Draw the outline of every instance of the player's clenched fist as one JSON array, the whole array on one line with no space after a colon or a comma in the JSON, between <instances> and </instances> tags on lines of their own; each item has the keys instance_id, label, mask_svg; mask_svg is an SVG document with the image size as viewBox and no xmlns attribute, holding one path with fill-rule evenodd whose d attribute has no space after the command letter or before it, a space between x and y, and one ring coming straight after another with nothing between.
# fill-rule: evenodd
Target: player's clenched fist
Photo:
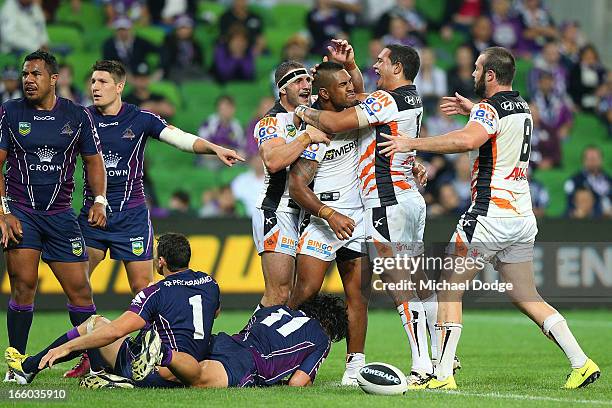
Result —
<instances>
[{"instance_id":1,"label":"player's clenched fist","mask_svg":"<svg viewBox=\"0 0 612 408\"><path fill-rule=\"evenodd\" d=\"M356 224L354 220L340 213L325 204L319 211L317 215L321 218L325 219L329 225L336 235L338 239L343 240L349 239L352 235Z\"/></svg>"},{"instance_id":2,"label":"player's clenched fist","mask_svg":"<svg viewBox=\"0 0 612 408\"><path fill-rule=\"evenodd\" d=\"M0 217L0 228L2 232L2 243L3 247L7 247L10 241L17 243L20 241L23 235L22 227L20 221L16 217L11 214L5 214Z\"/></svg>"},{"instance_id":3,"label":"player's clenched fist","mask_svg":"<svg viewBox=\"0 0 612 408\"><path fill-rule=\"evenodd\" d=\"M94 227L104 228L106 225L106 206L99 202L95 202L91 207L88 214L88 221L91 226Z\"/></svg>"}]
</instances>

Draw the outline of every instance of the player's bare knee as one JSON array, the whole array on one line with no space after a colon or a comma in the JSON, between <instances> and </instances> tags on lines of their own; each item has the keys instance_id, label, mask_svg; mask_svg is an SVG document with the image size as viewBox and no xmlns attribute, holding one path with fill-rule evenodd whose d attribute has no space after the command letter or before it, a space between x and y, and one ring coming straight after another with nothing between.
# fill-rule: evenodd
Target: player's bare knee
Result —
<instances>
[{"instance_id":1,"label":"player's bare knee","mask_svg":"<svg viewBox=\"0 0 612 408\"><path fill-rule=\"evenodd\" d=\"M19 304L31 304L34 300L37 287L37 284L25 281L19 281L15 282L11 282L11 290L12 298Z\"/></svg>"},{"instance_id":2,"label":"player's bare knee","mask_svg":"<svg viewBox=\"0 0 612 408\"><path fill-rule=\"evenodd\" d=\"M148 287L151 282L147 279L140 279L130 282L130 289L133 294L137 294L138 293L147 287Z\"/></svg>"},{"instance_id":3,"label":"player's bare knee","mask_svg":"<svg viewBox=\"0 0 612 408\"><path fill-rule=\"evenodd\" d=\"M99 328L109 324L111 321L102 315L92 315L86 320L78 326L78 330L80 335L84 335L90 333Z\"/></svg>"}]
</instances>

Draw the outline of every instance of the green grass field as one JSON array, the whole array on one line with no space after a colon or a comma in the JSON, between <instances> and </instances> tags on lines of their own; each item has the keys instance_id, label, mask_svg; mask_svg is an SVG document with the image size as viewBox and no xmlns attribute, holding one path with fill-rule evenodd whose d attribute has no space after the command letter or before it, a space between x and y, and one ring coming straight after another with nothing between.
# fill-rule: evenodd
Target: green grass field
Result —
<instances>
[{"instance_id":1,"label":"green grass field","mask_svg":"<svg viewBox=\"0 0 612 408\"><path fill-rule=\"evenodd\" d=\"M313 387L302 389L283 387L257 389L197 390L193 389L167 390L138 389L132 390L86 390L78 388L77 381L62 379L61 374L72 365L65 363L41 373L30 387L38 389L61 388L67 389L68 396L65 403L53 404L80 407L150 407L207 406L289 407L348 406L416 406L423 407L449 405L456 407L575 406L612 406L612 381L608 374L612 369L612 311L570 311L563 313L587 354L602 368L602 377L595 383L584 389L569 391L560 389L568 372L568 364L562 353L526 318L514 311L469 311L465 314L463 335L458 352L464 368L457 373L456 380L461 390L455 392L431 391L413 392L394 397L369 396L358 389L341 388L337 385L343 373L345 347L344 343L335 344ZM390 312L373 311L370 315L366 355L368 361L382 361L396 365L406 372L409 370L409 347L396 315ZM39 313L35 316L28 347L29 352L38 351L69 327L67 313ZM248 319L248 312L224 312L217 320L214 331L238 331ZM7 385L0 383L1 406L7 406ZM0 329L2 351L6 346L6 326L3 318ZM16 407L41 406L41 402L18 402Z\"/></svg>"}]
</instances>

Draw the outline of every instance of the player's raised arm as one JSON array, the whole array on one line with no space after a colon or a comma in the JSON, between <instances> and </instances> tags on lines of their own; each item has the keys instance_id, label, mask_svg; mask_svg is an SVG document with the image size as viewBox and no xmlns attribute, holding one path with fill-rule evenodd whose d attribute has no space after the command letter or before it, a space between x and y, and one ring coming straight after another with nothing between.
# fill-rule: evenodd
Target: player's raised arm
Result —
<instances>
[{"instance_id":1,"label":"player's raised arm","mask_svg":"<svg viewBox=\"0 0 612 408\"><path fill-rule=\"evenodd\" d=\"M304 132L294 140L287 144L284 138L269 136L265 135L259 138L259 149L260 155L265 165L271 173L277 172L291 165L311 143L329 143L329 139L327 135L318 129L308 126ZM255 129L260 128L265 131L271 126L265 127L261 127L258 125ZM276 132L273 128L272 133ZM265 117L262 121L266 120Z\"/></svg>"},{"instance_id":2,"label":"player's raised arm","mask_svg":"<svg viewBox=\"0 0 612 408\"><path fill-rule=\"evenodd\" d=\"M358 107L352 107L339 112L329 111L324 111L311 108L301 105L296 108L295 113L298 117L308 124L325 132L331 134L352 130L368 126L368 122L367 118Z\"/></svg>"},{"instance_id":3,"label":"player's raised arm","mask_svg":"<svg viewBox=\"0 0 612 408\"><path fill-rule=\"evenodd\" d=\"M335 39L331 41L331 45L327 47L329 52L329 60L343 65L344 69L348 72L351 77L353 83L355 94L361 94L365 92L365 87L363 77L361 72L355 61L355 56L353 47L345 40Z\"/></svg>"},{"instance_id":4,"label":"player's raised arm","mask_svg":"<svg viewBox=\"0 0 612 408\"><path fill-rule=\"evenodd\" d=\"M167 125L160 133L160 140L177 148L183 151L198 154L214 154L225 164L230 167L239 161L245 160L233 150L217 145L195 135L191 134L171 125Z\"/></svg>"},{"instance_id":5,"label":"player's raised arm","mask_svg":"<svg viewBox=\"0 0 612 408\"><path fill-rule=\"evenodd\" d=\"M458 93L455 93L455 96L450 96L442 98L444 102L440 106L441 111L448 115L462 115L466 116L469 115L474 105L474 103L468 99L462 96Z\"/></svg>"},{"instance_id":6,"label":"player's raised arm","mask_svg":"<svg viewBox=\"0 0 612 408\"><path fill-rule=\"evenodd\" d=\"M351 237L356 224L352 219L339 213L321 202L317 196L309 186L313 179L317 171L319 163L317 161L308 159L301 157L293 164L289 173L289 193L292 199L300 205L303 209L311 214L326 220L339 239L343 240Z\"/></svg>"},{"instance_id":7,"label":"player's raised arm","mask_svg":"<svg viewBox=\"0 0 612 408\"><path fill-rule=\"evenodd\" d=\"M471 112L469 121L463 129L450 132L443 135L424 138L413 138L401 131L397 132L399 136L393 137L389 135L382 135L389 141L378 143L378 146L383 148L380 153L389 156L397 152L408 152L413 150L443 154L467 152L478 148L484 144L487 140L498 132L499 124L499 118L498 114L490 104L482 102L473 106Z\"/></svg>"}]
</instances>

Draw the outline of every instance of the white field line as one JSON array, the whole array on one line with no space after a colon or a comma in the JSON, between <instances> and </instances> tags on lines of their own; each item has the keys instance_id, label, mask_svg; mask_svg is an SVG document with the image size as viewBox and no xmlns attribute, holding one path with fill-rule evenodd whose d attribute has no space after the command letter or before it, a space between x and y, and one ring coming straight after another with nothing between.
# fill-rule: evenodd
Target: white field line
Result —
<instances>
[{"instance_id":1,"label":"white field line","mask_svg":"<svg viewBox=\"0 0 612 408\"><path fill-rule=\"evenodd\" d=\"M531 401L541 401L556 402L572 404L588 404L597 405L612 406L612 401L598 400L574 399L567 399L551 397L526 395L514 394L492 393L462 392L464 391L445 391L441 390L437 392L442 392L451 395L491 398L504 399Z\"/></svg>"},{"instance_id":2,"label":"white field line","mask_svg":"<svg viewBox=\"0 0 612 408\"><path fill-rule=\"evenodd\" d=\"M510 323L513 324L536 325L532 321L527 318L519 314L521 313L516 310L517 316L513 316L475 315L468 314L464 316L464 322L481 321L489 323L506 324ZM571 316L568 320L568 324L570 327L575 326L591 326L612 328L612 320L590 320L572 319Z\"/></svg>"}]
</instances>

